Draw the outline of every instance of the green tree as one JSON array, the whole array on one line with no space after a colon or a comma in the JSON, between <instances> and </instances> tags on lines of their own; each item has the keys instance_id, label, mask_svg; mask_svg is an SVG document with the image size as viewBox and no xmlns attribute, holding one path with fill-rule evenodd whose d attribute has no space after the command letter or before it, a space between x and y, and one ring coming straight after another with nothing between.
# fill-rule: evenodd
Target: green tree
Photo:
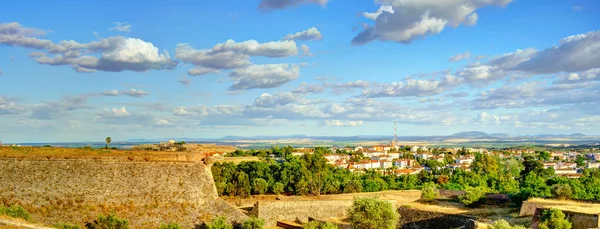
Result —
<instances>
[{"instance_id":1,"label":"green tree","mask_svg":"<svg viewBox=\"0 0 600 229\"><path fill-rule=\"evenodd\" d=\"M376 198L355 198L353 204L348 211L348 215L352 229L395 229L398 222L398 215L392 204L389 202L384 200L380 200Z\"/></svg>"},{"instance_id":2,"label":"green tree","mask_svg":"<svg viewBox=\"0 0 600 229\"><path fill-rule=\"evenodd\" d=\"M465 194L460 196L459 199L460 202L467 206L475 206L481 203L482 198L486 197L485 196L486 190L484 187L468 187Z\"/></svg>"},{"instance_id":3,"label":"green tree","mask_svg":"<svg viewBox=\"0 0 600 229\"><path fill-rule=\"evenodd\" d=\"M106 137L105 142L106 140L107 146L106 148L109 148L111 143L111 137Z\"/></svg>"},{"instance_id":4,"label":"green tree","mask_svg":"<svg viewBox=\"0 0 600 229\"><path fill-rule=\"evenodd\" d=\"M268 185L267 181L261 178L258 178L253 180L253 190L255 194L263 194L267 191L268 187Z\"/></svg>"},{"instance_id":5,"label":"green tree","mask_svg":"<svg viewBox=\"0 0 600 229\"><path fill-rule=\"evenodd\" d=\"M206 224L207 229L233 229L233 225L230 224L224 216L220 216L218 217L213 219L210 223Z\"/></svg>"},{"instance_id":6,"label":"green tree","mask_svg":"<svg viewBox=\"0 0 600 229\"><path fill-rule=\"evenodd\" d=\"M240 173L239 171L237 178L237 182L236 189L237 195L243 198L246 198L250 196L251 187L248 175L245 172L241 171Z\"/></svg>"},{"instance_id":7,"label":"green tree","mask_svg":"<svg viewBox=\"0 0 600 229\"><path fill-rule=\"evenodd\" d=\"M578 167L582 167L586 165L586 157L582 155L578 154L579 155L576 155L575 163L576 162Z\"/></svg>"},{"instance_id":8,"label":"green tree","mask_svg":"<svg viewBox=\"0 0 600 229\"><path fill-rule=\"evenodd\" d=\"M432 182L428 182L424 184L423 183L422 190L421 199L425 200L423 201L431 202L435 200L438 196L438 190L436 184Z\"/></svg>"},{"instance_id":9,"label":"green tree","mask_svg":"<svg viewBox=\"0 0 600 229\"><path fill-rule=\"evenodd\" d=\"M565 220L565 214L561 211L558 209L551 209L549 210L544 210L540 218L540 222L538 226L539 229L571 229L572 225L566 218Z\"/></svg>"},{"instance_id":10,"label":"green tree","mask_svg":"<svg viewBox=\"0 0 600 229\"><path fill-rule=\"evenodd\" d=\"M272 187L272 192L277 195L278 195L284 192L284 188L285 188L283 184L279 182L275 182Z\"/></svg>"},{"instance_id":11,"label":"green tree","mask_svg":"<svg viewBox=\"0 0 600 229\"><path fill-rule=\"evenodd\" d=\"M241 228L244 229L263 229L265 225L265 221L262 219L254 217L251 217L243 223Z\"/></svg>"},{"instance_id":12,"label":"green tree","mask_svg":"<svg viewBox=\"0 0 600 229\"><path fill-rule=\"evenodd\" d=\"M129 227L129 223L127 220L118 218L113 214L111 214L107 216L100 215L97 219L92 222L89 222L85 224L86 228L91 229L128 229Z\"/></svg>"},{"instance_id":13,"label":"green tree","mask_svg":"<svg viewBox=\"0 0 600 229\"><path fill-rule=\"evenodd\" d=\"M493 225L492 225L491 229L526 229L526 227L521 225L518 225L512 226L506 221L507 220L502 219L494 221Z\"/></svg>"},{"instance_id":14,"label":"green tree","mask_svg":"<svg viewBox=\"0 0 600 229\"><path fill-rule=\"evenodd\" d=\"M526 176L524 180L521 184L521 197L524 199L531 197L546 197L551 195L550 189L546 183L546 181L543 177L539 176L534 172L529 172Z\"/></svg>"},{"instance_id":15,"label":"green tree","mask_svg":"<svg viewBox=\"0 0 600 229\"><path fill-rule=\"evenodd\" d=\"M551 154L547 151L541 151L540 153L539 151L538 158L541 160L546 161L550 160L551 156Z\"/></svg>"},{"instance_id":16,"label":"green tree","mask_svg":"<svg viewBox=\"0 0 600 229\"><path fill-rule=\"evenodd\" d=\"M570 185L565 183L561 183L563 184L556 184L552 186L551 187L551 191L553 196L560 199L569 199L574 194Z\"/></svg>"},{"instance_id":17,"label":"green tree","mask_svg":"<svg viewBox=\"0 0 600 229\"><path fill-rule=\"evenodd\" d=\"M344 193L351 193L362 192L363 187L361 182L357 180L350 180L345 184L343 189L344 191Z\"/></svg>"}]
</instances>

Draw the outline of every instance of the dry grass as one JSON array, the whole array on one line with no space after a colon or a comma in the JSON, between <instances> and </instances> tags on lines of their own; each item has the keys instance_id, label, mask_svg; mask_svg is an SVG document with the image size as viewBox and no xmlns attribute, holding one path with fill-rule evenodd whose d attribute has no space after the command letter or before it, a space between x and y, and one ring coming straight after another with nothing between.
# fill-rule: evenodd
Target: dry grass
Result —
<instances>
[{"instance_id":1,"label":"dry grass","mask_svg":"<svg viewBox=\"0 0 600 229\"><path fill-rule=\"evenodd\" d=\"M247 156L249 157L224 157L224 158L222 162L231 162L235 164L238 164L242 162L259 161L262 159L259 157L251 156Z\"/></svg>"},{"instance_id":2,"label":"dry grass","mask_svg":"<svg viewBox=\"0 0 600 229\"><path fill-rule=\"evenodd\" d=\"M596 203L592 203L572 200L545 199L537 198L532 198L526 201L529 203L541 204L547 207L555 207L563 210L591 214L600 214L600 204Z\"/></svg>"}]
</instances>

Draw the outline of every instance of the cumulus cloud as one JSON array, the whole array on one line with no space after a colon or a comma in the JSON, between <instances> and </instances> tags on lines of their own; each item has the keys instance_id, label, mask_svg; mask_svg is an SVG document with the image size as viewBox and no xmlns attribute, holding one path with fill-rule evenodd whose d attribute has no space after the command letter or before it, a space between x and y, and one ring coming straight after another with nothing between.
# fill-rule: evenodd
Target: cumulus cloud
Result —
<instances>
[{"instance_id":1,"label":"cumulus cloud","mask_svg":"<svg viewBox=\"0 0 600 229\"><path fill-rule=\"evenodd\" d=\"M86 106L87 102L87 97L83 96L68 96L59 101L49 101L31 106L29 110L31 111L28 118L35 119L39 119L43 120L59 118L63 118L69 114L66 112L73 111L90 108Z\"/></svg>"},{"instance_id":2,"label":"cumulus cloud","mask_svg":"<svg viewBox=\"0 0 600 229\"><path fill-rule=\"evenodd\" d=\"M422 0L376 0L375 2L381 6L375 13L362 13L366 18L375 21L374 26L366 28L352 40L352 44L357 45L362 45L377 39L384 41L391 41L405 43L409 43L416 39L432 35L439 34L443 29L449 25L455 27L463 24L472 26L476 24L478 17L476 11L481 8L493 5L504 6L513 0L488 0L482 1L466 0L444 1Z\"/></svg>"},{"instance_id":3,"label":"cumulus cloud","mask_svg":"<svg viewBox=\"0 0 600 229\"><path fill-rule=\"evenodd\" d=\"M302 55L305 56L310 56L314 55L310 52L310 48L307 45L303 44L301 45Z\"/></svg>"},{"instance_id":4,"label":"cumulus cloud","mask_svg":"<svg viewBox=\"0 0 600 229\"><path fill-rule=\"evenodd\" d=\"M460 53L456 55L450 57L449 60L451 62L455 62L463 60L468 59L471 57L471 53L467 51L468 52L462 53Z\"/></svg>"},{"instance_id":5,"label":"cumulus cloud","mask_svg":"<svg viewBox=\"0 0 600 229\"><path fill-rule=\"evenodd\" d=\"M0 97L0 116L7 115L17 115L22 114L26 112L26 110L24 107L20 106L13 102L9 99L5 97Z\"/></svg>"},{"instance_id":6,"label":"cumulus cloud","mask_svg":"<svg viewBox=\"0 0 600 229\"><path fill-rule=\"evenodd\" d=\"M363 125L363 121L349 121L331 120L325 120L324 122L325 126L331 126L340 127L345 126L354 127L361 126Z\"/></svg>"},{"instance_id":7,"label":"cumulus cloud","mask_svg":"<svg viewBox=\"0 0 600 229\"><path fill-rule=\"evenodd\" d=\"M332 89L333 93L336 94L352 93L354 89L364 89L368 87L373 84L366 81L360 80L355 80L357 81L343 83L335 84L330 84L326 83L325 86Z\"/></svg>"},{"instance_id":8,"label":"cumulus cloud","mask_svg":"<svg viewBox=\"0 0 600 229\"><path fill-rule=\"evenodd\" d=\"M79 72L88 72L101 71L118 72L128 70L141 72L151 70L172 69L177 66L177 61L173 60L166 51L160 53L158 49L151 43L135 38L128 38L120 36L110 37L88 43L81 43L71 40L64 40L56 44L51 41L37 38L46 34L40 29L26 28L17 23L10 23L0 24L0 44L46 50L51 56L43 52L34 52L30 56L36 58L37 63L52 65L70 65L75 70Z\"/></svg>"},{"instance_id":9,"label":"cumulus cloud","mask_svg":"<svg viewBox=\"0 0 600 229\"><path fill-rule=\"evenodd\" d=\"M302 83L298 88L292 91L292 93L300 94L321 93L324 91L324 87L322 85L316 84L310 84Z\"/></svg>"},{"instance_id":10,"label":"cumulus cloud","mask_svg":"<svg viewBox=\"0 0 600 229\"><path fill-rule=\"evenodd\" d=\"M119 107L121 108L104 109L96 114L95 119L94 117L94 122L101 123L119 125L156 125L160 120L155 120L153 116L146 114L137 113L133 113L127 110L126 107Z\"/></svg>"},{"instance_id":11,"label":"cumulus cloud","mask_svg":"<svg viewBox=\"0 0 600 229\"><path fill-rule=\"evenodd\" d=\"M259 43L255 40L251 40L242 42L236 42L231 40L215 45L213 48L200 50L195 49L188 44L177 44L175 57L184 62L193 64L195 67L187 71L189 75L202 75L215 72L222 70L228 70L247 67L251 65L250 56L281 57L293 56L298 54L298 49L294 41L278 41L263 43Z\"/></svg>"},{"instance_id":12,"label":"cumulus cloud","mask_svg":"<svg viewBox=\"0 0 600 229\"><path fill-rule=\"evenodd\" d=\"M322 39L322 35L320 31L315 27L314 27L309 28L309 29L292 34L289 34L284 37L283 40L320 40Z\"/></svg>"},{"instance_id":13,"label":"cumulus cloud","mask_svg":"<svg viewBox=\"0 0 600 229\"><path fill-rule=\"evenodd\" d=\"M124 90L118 91L120 90L114 90L103 92L100 94L107 96L128 96L138 98L140 98L144 96L149 95L149 93L142 90L130 89L128 90Z\"/></svg>"},{"instance_id":14,"label":"cumulus cloud","mask_svg":"<svg viewBox=\"0 0 600 229\"><path fill-rule=\"evenodd\" d=\"M299 100L299 97L292 93L286 92L280 92L278 93L273 94L265 93L261 94L258 98L255 99L252 105L256 107L276 107L286 105L295 102Z\"/></svg>"},{"instance_id":15,"label":"cumulus cloud","mask_svg":"<svg viewBox=\"0 0 600 229\"><path fill-rule=\"evenodd\" d=\"M276 10L278 10L302 4L318 4L324 7L327 3L330 0L262 0L258 7L260 11L266 12Z\"/></svg>"},{"instance_id":16,"label":"cumulus cloud","mask_svg":"<svg viewBox=\"0 0 600 229\"><path fill-rule=\"evenodd\" d=\"M300 66L293 64L268 64L264 65L254 65L244 68L237 68L228 75L234 80L234 84L228 90L245 90L261 88L272 88L277 87L294 80L298 78L300 70Z\"/></svg>"},{"instance_id":17,"label":"cumulus cloud","mask_svg":"<svg viewBox=\"0 0 600 229\"><path fill-rule=\"evenodd\" d=\"M536 49L526 49L524 50L518 50L514 52L505 54L504 55L492 58L487 63L476 63L470 64L466 67L458 71L457 75L465 80L468 84L479 86L483 86L509 76L520 75L524 73L513 71L511 70L537 53Z\"/></svg>"},{"instance_id":18,"label":"cumulus cloud","mask_svg":"<svg viewBox=\"0 0 600 229\"><path fill-rule=\"evenodd\" d=\"M370 98L387 97L419 97L439 94L454 88L462 83L461 79L452 75L447 75L441 80L417 80L411 79L404 82L394 82L390 84L380 84L376 85L372 88L368 88L362 91L361 96Z\"/></svg>"},{"instance_id":19,"label":"cumulus cloud","mask_svg":"<svg viewBox=\"0 0 600 229\"><path fill-rule=\"evenodd\" d=\"M121 32L130 32L132 26L131 25L131 24L123 22L113 22L113 24L114 26L109 29L111 30Z\"/></svg>"},{"instance_id":20,"label":"cumulus cloud","mask_svg":"<svg viewBox=\"0 0 600 229\"><path fill-rule=\"evenodd\" d=\"M589 70L581 72L575 72L566 74L559 80L554 83L561 84L570 84L588 82L596 81L600 81L600 68L594 68Z\"/></svg>"}]
</instances>

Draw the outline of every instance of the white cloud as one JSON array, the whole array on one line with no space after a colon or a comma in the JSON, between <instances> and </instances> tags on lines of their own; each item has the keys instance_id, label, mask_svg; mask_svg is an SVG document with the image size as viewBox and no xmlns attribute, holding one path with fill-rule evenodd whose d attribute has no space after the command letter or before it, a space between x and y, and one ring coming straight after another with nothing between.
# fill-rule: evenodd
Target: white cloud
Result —
<instances>
[{"instance_id":1,"label":"white cloud","mask_svg":"<svg viewBox=\"0 0 600 229\"><path fill-rule=\"evenodd\" d=\"M337 94L352 93L354 89L365 89L371 85L373 84L366 81L360 80L355 80L357 81L343 83L335 84L325 84L325 86L332 89L333 93Z\"/></svg>"},{"instance_id":2,"label":"white cloud","mask_svg":"<svg viewBox=\"0 0 600 229\"><path fill-rule=\"evenodd\" d=\"M441 80L417 80L411 79L404 82L394 82L390 84L380 84L364 90L361 95L364 97L374 98L381 97L419 97L439 94L454 88L462 83L461 79L451 75L447 75Z\"/></svg>"},{"instance_id":3,"label":"white cloud","mask_svg":"<svg viewBox=\"0 0 600 229\"><path fill-rule=\"evenodd\" d=\"M108 96L128 96L133 97L140 98L144 96L149 95L149 93L142 90L130 89L128 90L121 90L123 91L116 90L112 90L100 93L103 95Z\"/></svg>"},{"instance_id":4,"label":"white cloud","mask_svg":"<svg viewBox=\"0 0 600 229\"><path fill-rule=\"evenodd\" d=\"M307 45L303 44L301 45L302 55L305 56L310 56L314 55L310 52L310 48Z\"/></svg>"},{"instance_id":5,"label":"white cloud","mask_svg":"<svg viewBox=\"0 0 600 229\"><path fill-rule=\"evenodd\" d=\"M232 52L254 56L277 57L284 57L296 55L298 51L296 44L293 40L287 41L274 41L263 43L259 43L255 40L250 40L242 42L236 42L230 39L224 43L220 43L214 46L211 51L216 53L225 52Z\"/></svg>"},{"instance_id":6,"label":"white cloud","mask_svg":"<svg viewBox=\"0 0 600 229\"><path fill-rule=\"evenodd\" d=\"M122 32L130 32L132 26L131 25L131 24L123 22L113 22L114 26L110 28L110 30Z\"/></svg>"},{"instance_id":7,"label":"white cloud","mask_svg":"<svg viewBox=\"0 0 600 229\"><path fill-rule=\"evenodd\" d=\"M73 69L79 72L93 72L98 70L103 71L118 72L127 70L136 71L158 70L165 69L173 69L178 63L172 59L166 51L162 53L151 43L135 38L127 38L119 36L105 38L98 41L83 44L72 40L64 40L56 44L49 40L44 40L36 37L46 35L44 31L38 29L26 28L17 23L10 23L0 24L0 44L29 48L42 49L53 55L52 57L42 52L34 52L30 56L35 57L37 62L41 64L56 65L71 65Z\"/></svg>"},{"instance_id":8,"label":"white cloud","mask_svg":"<svg viewBox=\"0 0 600 229\"><path fill-rule=\"evenodd\" d=\"M187 87L188 86L192 83L191 80L190 80L186 78L182 78L178 80L178 82Z\"/></svg>"},{"instance_id":9,"label":"white cloud","mask_svg":"<svg viewBox=\"0 0 600 229\"><path fill-rule=\"evenodd\" d=\"M331 126L340 127L344 126L353 127L361 126L363 125L363 121L349 121L331 120L324 120L325 126Z\"/></svg>"},{"instance_id":10,"label":"white cloud","mask_svg":"<svg viewBox=\"0 0 600 229\"><path fill-rule=\"evenodd\" d=\"M22 114L26 112L25 108L20 106L15 103L10 101L9 99L4 97L0 97L0 116L7 115L17 115Z\"/></svg>"},{"instance_id":11,"label":"white cloud","mask_svg":"<svg viewBox=\"0 0 600 229\"><path fill-rule=\"evenodd\" d=\"M291 93L287 92L280 92L274 94L264 93L254 100L253 105L253 106L258 107L276 107L285 105L298 101L299 98L295 95Z\"/></svg>"},{"instance_id":12,"label":"white cloud","mask_svg":"<svg viewBox=\"0 0 600 229\"><path fill-rule=\"evenodd\" d=\"M284 37L283 40L320 40L322 39L322 35L320 31L315 27L312 27L308 29L300 32L298 32L293 34L289 34Z\"/></svg>"},{"instance_id":13,"label":"white cloud","mask_svg":"<svg viewBox=\"0 0 600 229\"><path fill-rule=\"evenodd\" d=\"M234 84L228 89L233 90L245 90L261 88L275 88L298 78L300 67L294 64L267 64L265 65L254 65L244 68L236 69L229 74L234 80Z\"/></svg>"},{"instance_id":14,"label":"white cloud","mask_svg":"<svg viewBox=\"0 0 600 229\"><path fill-rule=\"evenodd\" d=\"M373 13L363 13L363 16L375 22L374 26L366 28L363 32L359 33L351 42L355 45L362 45L377 39L385 41L392 41L406 43L410 43L415 39L438 34L448 25L456 27L461 24L470 25L476 24L478 17L475 11L480 8L492 5L504 6L513 0L486 0L482 1L464 0L441 1L435 0L376 0L375 3L381 5L379 9Z\"/></svg>"},{"instance_id":15,"label":"white cloud","mask_svg":"<svg viewBox=\"0 0 600 229\"><path fill-rule=\"evenodd\" d=\"M310 84L302 83L298 88L292 91L292 93L302 94L317 93L321 93L324 91L324 87L322 85L316 84Z\"/></svg>"},{"instance_id":16,"label":"white cloud","mask_svg":"<svg viewBox=\"0 0 600 229\"><path fill-rule=\"evenodd\" d=\"M318 4L324 7L327 3L330 0L262 0L258 7L260 11L266 12L275 10L279 10L290 7L295 6L302 4L307 4L311 3L314 4Z\"/></svg>"},{"instance_id":17,"label":"white cloud","mask_svg":"<svg viewBox=\"0 0 600 229\"><path fill-rule=\"evenodd\" d=\"M467 51L468 52L462 53L460 53L456 55L450 57L449 60L451 62L455 62L463 60L468 59L471 57L471 53Z\"/></svg>"}]
</instances>

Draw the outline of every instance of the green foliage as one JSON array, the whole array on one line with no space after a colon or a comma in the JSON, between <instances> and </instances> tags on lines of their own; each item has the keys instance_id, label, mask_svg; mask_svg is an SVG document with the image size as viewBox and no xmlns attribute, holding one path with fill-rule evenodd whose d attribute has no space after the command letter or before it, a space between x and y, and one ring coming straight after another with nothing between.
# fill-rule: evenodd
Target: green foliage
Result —
<instances>
[{"instance_id":1,"label":"green foliage","mask_svg":"<svg viewBox=\"0 0 600 229\"><path fill-rule=\"evenodd\" d=\"M263 194L267 191L268 187L268 185L267 181L261 178L258 178L253 180L253 190L255 194Z\"/></svg>"},{"instance_id":2,"label":"green foliage","mask_svg":"<svg viewBox=\"0 0 600 229\"><path fill-rule=\"evenodd\" d=\"M31 217L30 216L29 212L20 206L18 205L13 205L9 207L4 207L0 205L0 215L6 215L10 217L17 218L25 219L26 220L30 220Z\"/></svg>"},{"instance_id":3,"label":"green foliage","mask_svg":"<svg viewBox=\"0 0 600 229\"><path fill-rule=\"evenodd\" d=\"M511 226L506 220L502 219L495 221L490 229L526 229L526 227L521 225L519 225Z\"/></svg>"},{"instance_id":4,"label":"green foliage","mask_svg":"<svg viewBox=\"0 0 600 229\"><path fill-rule=\"evenodd\" d=\"M284 188L285 188L283 184L279 182L275 182L272 187L272 192L277 195L278 195L284 192Z\"/></svg>"},{"instance_id":5,"label":"green foliage","mask_svg":"<svg viewBox=\"0 0 600 229\"><path fill-rule=\"evenodd\" d=\"M69 224L65 223L57 223L53 225L55 228L60 229L80 229L80 226L76 225Z\"/></svg>"},{"instance_id":6,"label":"green foliage","mask_svg":"<svg viewBox=\"0 0 600 229\"><path fill-rule=\"evenodd\" d=\"M237 178L236 192L239 197L245 198L250 196L251 187L248 175L244 172L243 171L238 173Z\"/></svg>"},{"instance_id":7,"label":"green foliage","mask_svg":"<svg viewBox=\"0 0 600 229\"><path fill-rule=\"evenodd\" d=\"M170 223L166 224L161 224L159 227L159 229L179 229L183 228L178 224L176 223Z\"/></svg>"},{"instance_id":8,"label":"green foliage","mask_svg":"<svg viewBox=\"0 0 600 229\"><path fill-rule=\"evenodd\" d=\"M254 217L251 217L243 223L241 227L243 229L263 229L265 224L265 221L262 219Z\"/></svg>"},{"instance_id":9,"label":"green foliage","mask_svg":"<svg viewBox=\"0 0 600 229\"><path fill-rule=\"evenodd\" d=\"M546 197L551 195L550 191L550 187L547 186L546 181L543 177L539 176L533 171L526 175L525 179L521 184L521 188L520 193L523 198L526 199L530 197Z\"/></svg>"},{"instance_id":10,"label":"green foliage","mask_svg":"<svg viewBox=\"0 0 600 229\"><path fill-rule=\"evenodd\" d=\"M395 229L398 222L398 215L392 204L388 201L380 200L376 198L355 198L353 204L348 211L348 216L353 229Z\"/></svg>"},{"instance_id":11,"label":"green foliage","mask_svg":"<svg viewBox=\"0 0 600 229\"><path fill-rule=\"evenodd\" d=\"M338 226L334 224L329 222L323 223L316 221L310 221L301 228L306 229L338 229Z\"/></svg>"},{"instance_id":12,"label":"green foliage","mask_svg":"<svg viewBox=\"0 0 600 229\"><path fill-rule=\"evenodd\" d=\"M566 218L565 220L565 214L561 211L558 209L551 209L549 210L544 210L540 219L540 222L538 226L539 229L571 229L572 225Z\"/></svg>"},{"instance_id":13,"label":"green foliage","mask_svg":"<svg viewBox=\"0 0 600 229\"><path fill-rule=\"evenodd\" d=\"M436 184L432 182L428 182L423 185L422 190L421 199L428 202L434 201L438 196L438 190Z\"/></svg>"},{"instance_id":14,"label":"green foliage","mask_svg":"<svg viewBox=\"0 0 600 229\"><path fill-rule=\"evenodd\" d=\"M460 196L459 198L460 202L467 206L476 206L481 203L481 202L485 196L486 191L485 188L481 187L468 187L465 194Z\"/></svg>"},{"instance_id":15,"label":"green foliage","mask_svg":"<svg viewBox=\"0 0 600 229\"><path fill-rule=\"evenodd\" d=\"M580 154L576 155L576 157L575 162L576 162L578 167L582 167L586 165L586 157L582 155L578 155Z\"/></svg>"},{"instance_id":16,"label":"green foliage","mask_svg":"<svg viewBox=\"0 0 600 229\"><path fill-rule=\"evenodd\" d=\"M551 187L552 195L557 198L564 199L570 199L573 194L573 192L571 186L568 184L566 184L562 183L564 184L556 184Z\"/></svg>"},{"instance_id":17,"label":"green foliage","mask_svg":"<svg viewBox=\"0 0 600 229\"><path fill-rule=\"evenodd\" d=\"M206 224L207 229L233 229L233 227L227 220L224 216L219 216L221 217L214 218L210 223Z\"/></svg>"},{"instance_id":18,"label":"green foliage","mask_svg":"<svg viewBox=\"0 0 600 229\"><path fill-rule=\"evenodd\" d=\"M107 216L100 215L97 219L92 222L89 222L85 224L86 228L91 229L128 229L129 227L129 223L127 220L118 218L113 214L111 214Z\"/></svg>"}]
</instances>

